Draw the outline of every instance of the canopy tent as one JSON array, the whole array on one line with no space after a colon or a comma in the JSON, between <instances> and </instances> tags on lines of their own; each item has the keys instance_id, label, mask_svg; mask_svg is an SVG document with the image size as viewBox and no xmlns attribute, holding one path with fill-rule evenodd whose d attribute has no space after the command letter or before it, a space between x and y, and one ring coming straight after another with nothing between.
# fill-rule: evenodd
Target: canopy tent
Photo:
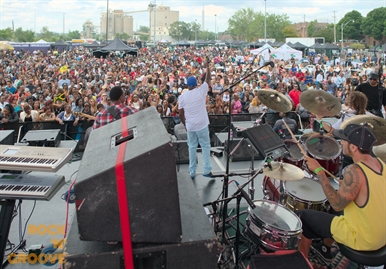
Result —
<instances>
[{"instance_id":1,"label":"canopy tent","mask_svg":"<svg viewBox=\"0 0 386 269\"><path fill-rule=\"evenodd\" d=\"M274 48L270 45L268 44L264 44L261 48L252 50L249 52L255 55L259 55L260 54L262 55L265 61L269 61L270 57L270 51L274 50Z\"/></svg>"},{"instance_id":2,"label":"canopy tent","mask_svg":"<svg viewBox=\"0 0 386 269\"><path fill-rule=\"evenodd\" d=\"M0 41L0 50L14 50L14 47L7 41Z\"/></svg>"},{"instance_id":3,"label":"canopy tent","mask_svg":"<svg viewBox=\"0 0 386 269\"><path fill-rule=\"evenodd\" d=\"M277 49L275 49L271 50L271 57L276 58L274 59L284 60L297 59L301 59L302 57L302 52L294 49L289 46L286 44L283 45Z\"/></svg>"},{"instance_id":4,"label":"canopy tent","mask_svg":"<svg viewBox=\"0 0 386 269\"><path fill-rule=\"evenodd\" d=\"M104 45L99 44L98 42L94 40L91 44L85 44L84 47L94 49L104 46Z\"/></svg>"},{"instance_id":5,"label":"canopy tent","mask_svg":"<svg viewBox=\"0 0 386 269\"><path fill-rule=\"evenodd\" d=\"M324 49L327 50L340 50L341 48L335 45L329 43L325 43L324 45Z\"/></svg>"},{"instance_id":6,"label":"canopy tent","mask_svg":"<svg viewBox=\"0 0 386 269\"><path fill-rule=\"evenodd\" d=\"M184 40L178 42L174 45L179 46L189 47L192 45L190 43Z\"/></svg>"},{"instance_id":7,"label":"canopy tent","mask_svg":"<svg viewBox=\"0 0 386 269\"><path fill-rule=\"evenodd\" d=\"M304 45L299 42L295 42L297 43L291 44L287 43L288 45L294 49L300 50L304 50L304 49L308 48L308 47Z\"/></svg>"},{"instance_id":8,"label":"canopy tent","mask_svg":"<svg viewBox=\"0 0 386 269\"><path fill-rule=\"evenodd\" d=\"M138 48L136 47L130 47L124 44L119 38L115 38L113 41L106 46L100 48L96 51L93 52L93 55L97 57L101 57L99 56L106 57L110 52L117 51L121 51L126 53L124 54L128 54L132 55L137 56L138 50Z\"/></svg>"},{"instance_id":9,"label":"canopy tent","mask_svg":"<svg viewBox=\"0 0 386 269\"><path fill-rule=\"evenodd\" d=\"M66 42L62 41L64 40L60 40L56 42L52 44L51 43L51 48L54 49L59 50L57 51L62 51L67 50L70 46L70 44Z\"/></svg>"},{"instance_id":10,"label":"canopy tent","mask_svg":"<svg viewBox=\"0 0 386 269\"><path fill-rule=\"evenodd\" d=\"M39 44L46 44L50 43L42 39L41 39L36 42L34 43Z\"/></svg>"}]
</instances>

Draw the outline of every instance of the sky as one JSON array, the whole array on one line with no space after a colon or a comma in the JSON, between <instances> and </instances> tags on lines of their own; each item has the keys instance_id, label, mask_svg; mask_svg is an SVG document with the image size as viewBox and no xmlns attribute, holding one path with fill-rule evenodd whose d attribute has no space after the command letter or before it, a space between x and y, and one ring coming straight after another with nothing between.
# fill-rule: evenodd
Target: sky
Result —
<instances>
[{"instance_id":1,"label":"sky","mask_svg":"<svg viewBox=\"0 0 386 269\"><path fill-rule=\"evenodd\" d=\"M244 1L232 0L198 0L194 1L186 0L154 0L150 1L138 0L134 1L126 0L109 0L109 9L120 9L126 12L137 11L145 11L132 14L134 22L134 31L140 27L149 25L149 14L146 10L149 4L154 2L158 5L168 6L174 11L179 11L180 20L189 23L197 20L197 23L202 24L202 13L203 7L205 12L204 21L204 29L214 32L217 26L217 33L226 30L228 26L227 21L235 12L243 8L252 8L257 12L264 12L266 6L267 13L286 14L293 23L317 19L320 22L334 23L334 10L336 24L348 11L357 10L364 16L374 8L386 7L386 0L307 0L250 0ZM0 0L0 29L11 27L13 22L15 30L21 26L24 30L28 29L39 33L44 26L48 26L50 31L62 33L64 28L65 32L77 30L81 31L83 23L87 20L91 20L95 26L100 26L100 16L102 11L106 11L108 0Z\"/></svg>"}]
</instances>

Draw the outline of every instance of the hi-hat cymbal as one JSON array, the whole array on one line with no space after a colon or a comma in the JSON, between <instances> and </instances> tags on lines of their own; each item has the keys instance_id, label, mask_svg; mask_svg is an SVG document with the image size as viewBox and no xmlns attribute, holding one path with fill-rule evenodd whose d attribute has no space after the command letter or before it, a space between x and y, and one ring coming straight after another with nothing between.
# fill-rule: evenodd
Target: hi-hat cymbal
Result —
<instances>
[{"instance_id":1,"label":"hi-hat cymbal","mask_svg":"<svg viewBox=\"0 0 386 269\"><path fill-rule=\"evenodd\" d=\"M258 97L261 102L269 108L270 108L278 112L287 112L291 111L292 107L292 104L290 100L284 95L276 90L265 89L263 90L259 90L258 93Z\"/></svg>"},{"instance_id":2,"label":"hi-hat cymbal","mask_svg":"<svg viewBox=\"0 0 386 269\"><path fill-rule=\"evenodd\" d=\"M386 143L386 119L373 115L358 115L351 117L344 120L339 129L343 129L350 124L362 124L367 123L369 128L370 129L371 129L375 136L377 140L375 144L373 145L381 145Z\"/></svg>"},{"instance_id":3,"label":"hi-hat cymbal","mask_svg":"<svg viewBox=\"0 0 386 269\"><path fill-rule=\"evenodd\" d=\"M381 145L375 146L373 148L373 152L375 156L379 157L382 161L386 163L386 143Z\"/></svg>"},{"instance_id":4,"label":"hi-hat cymbal","mask_svg":"<svg viewBox=\"0 0 386 269\"><path fill-rule=\"evenodd\" d=\"M333 116L338 114L341 110L341 105L340 100L336 97L327 92L320 90L307 90L300 95L300 102L303 107L312 114L317 115L322 117L327 116Z\"/></svg>"},{"instance_id":5,"label":"hi-hat cymbal","mask_svg":"<svg viewBox=\"0 0 386 269\"><path fill-rule=\"evenodd\" d=\"M276 162L270 162L271 166L272 166L272 170L268 167L263 168L263 174L271 178L278 179L276 180L291 181L295 181L300 180L304 177L304 173L301 169L294 165L288 163Z\"/></svg>"}]
</instances>

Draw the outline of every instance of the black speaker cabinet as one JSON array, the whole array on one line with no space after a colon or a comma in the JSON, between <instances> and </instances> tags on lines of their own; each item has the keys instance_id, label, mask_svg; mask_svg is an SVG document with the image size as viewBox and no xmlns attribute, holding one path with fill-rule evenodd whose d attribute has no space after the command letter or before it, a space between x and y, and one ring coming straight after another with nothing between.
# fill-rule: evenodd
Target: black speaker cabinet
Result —
<instances>
[{"instance_id":1,"label":"black speaker cabinet","mask_svg":"<svg viewBox=\"0 0 386 269\"><path fill-rule=\"evenodd\" d=\"M118 205L117 190L115 170L119 148L125 144L124 161L123 160L132 239L132 243L177 243L181 241L181 224L174 152L168 135L159 116L154 108L148 108L134 114L92 131L80 166L74 190L76 198L76 210L80 239L88 241L122 241L121 236L120 217ZM122 137L122 121L126 122L129 133L127 137Z\"/></svg>"},{"instance_id":2,"label":"black speaker cabinet","mask_svg":"<svg viewBox=\"0 0 386 269\"><path fill-rule=\"evenodd\" d=\"M254 151L254 160L260 160L261 158L259 154L248 140L244 140L240 145L237 150L233 153L232 157L232 161L248 161L252 159L252 154ZM225 140L224 149L226 152L228 145L230 145L230 154L240 141L242 139L234 138L234 139L233 138L229 144L228 141L229 140Z\"/></svg>"},{"instance_id":3,"label":"black speaker cabinet","mask_svg":"<svg viewBox=\"0 0 386 269\"><path fill-rule=\"evenodd\" d=\"M177 140L172 142L173 144L173 148L175 155L176 163L179 164L189 164L189 149L187 144L187 140Z\"/></svg>"}]
</instances>

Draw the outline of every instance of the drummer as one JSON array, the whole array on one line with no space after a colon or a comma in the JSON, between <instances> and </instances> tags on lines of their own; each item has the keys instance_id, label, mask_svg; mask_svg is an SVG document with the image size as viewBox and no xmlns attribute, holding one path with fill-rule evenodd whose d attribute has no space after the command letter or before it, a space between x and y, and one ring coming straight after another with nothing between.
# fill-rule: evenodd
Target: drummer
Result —
<instances>
[{"instance_id":1,"label":"drummer","mask_svg":"<svg viewBox=\"0 0 386 269\"><path fill-rule=\"evenodd\" d=\"M315 159L308 157L304 158L308 168L315 173L331 206L336 212L343 211L345 215L337 216L316 210L301 210L296 212L302 221L303 227L303 233L299 245L299 249L307 258L311 245L317 254L327 262L332 261L331 246L334 240L355 250L369 251L379 249L386 244L386 222L384 218L386 209L386 164L381 160L370 155L376 139L371 130L366 126L355 124L349 124L344 130L338 129L333 131L334 135L342 140L343 153L353 158L354 164L348 166L344 173L342 182L338 191L334 189L320 164ZM325 239L318 244L312 244L312 238L320 238Z\"/></svg>"}]
</instances>

